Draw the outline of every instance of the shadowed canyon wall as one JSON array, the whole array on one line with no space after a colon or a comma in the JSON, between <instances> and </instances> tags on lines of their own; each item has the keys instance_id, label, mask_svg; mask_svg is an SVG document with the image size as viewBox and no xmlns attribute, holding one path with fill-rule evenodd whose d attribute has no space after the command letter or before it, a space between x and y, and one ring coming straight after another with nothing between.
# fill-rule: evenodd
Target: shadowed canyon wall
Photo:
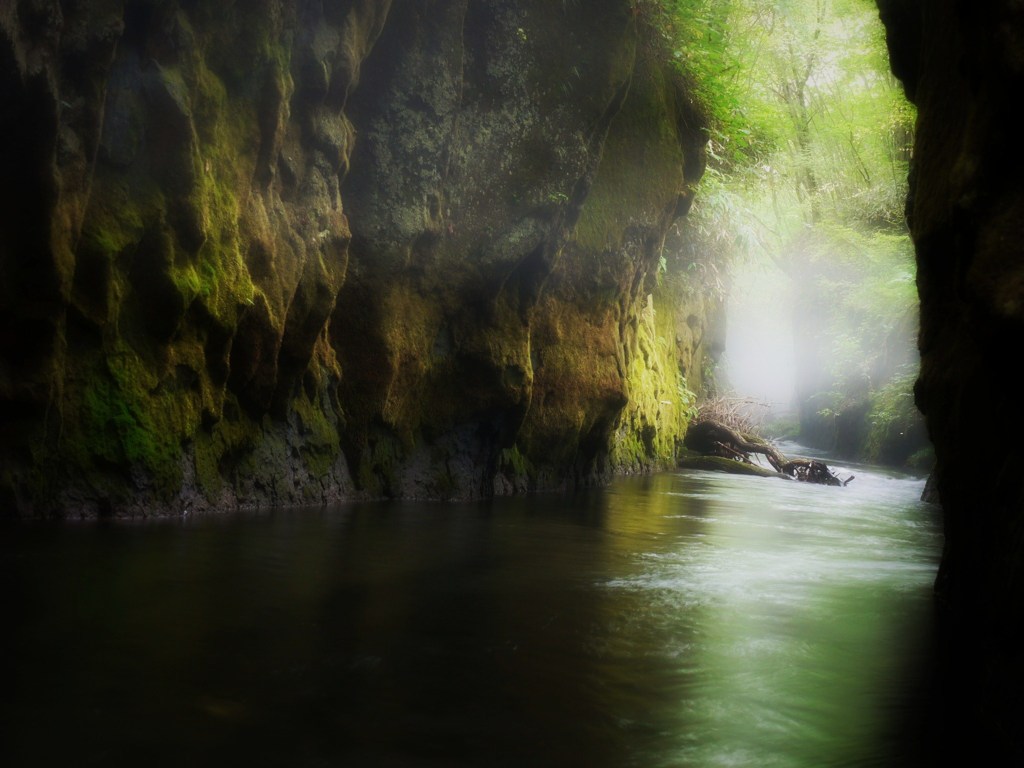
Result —
<instances>
[{"instance_id":1,"label":"shadowed canyon wall","mask_svg":"<svg viewBox=\"0 0 1024 768\"><path fill-rule=\"evenodd\" d=\"M669 462L682 436L705 356L714 348L719 301L682 277L684 266L661 248L688 209L703 168L702 117L630 2L521 0L263 0L211 3L182 0L20 0L0 8L0 160L0 515L177 513L187 508L316 502L356 496L474 497L575 484Z\"/></svg>"},{"instance_id":2,"label":"shadowed canyon wall","mask_svg":"<svg viewBox=\"0 0 1024 768\"><path fill-rule=\"evenodd\" d=\"M953 0L885 0L879 4L887 29L893 67L919 111L907 214L917 252L921 319L919 344L922 362L915 393L936 451L934 481L944 511L945 547L938 582L942 673L934 693L940 709L934 724L936 749L929 764L946 766L956 754L949 745L965 746L980 765L1018 765L1024 763L1024 615L1024 454L1018 437L1024 429L1019 360L1024 341L1024 145L1020 140L1017 108L1024 89L1024 7L1015 2L964 3Z\"/></svg>"}]
</instances>

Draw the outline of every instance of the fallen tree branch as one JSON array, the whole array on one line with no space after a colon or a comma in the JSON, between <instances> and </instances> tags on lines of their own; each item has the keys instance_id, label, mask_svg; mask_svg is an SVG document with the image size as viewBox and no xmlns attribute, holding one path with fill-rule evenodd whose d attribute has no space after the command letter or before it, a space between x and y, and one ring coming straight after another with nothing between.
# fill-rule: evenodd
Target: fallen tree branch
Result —
<instances>
[{"instance_id":1,"label":"fallen tree branch","mask_svg":"<svg viewBox=\"0 0 1024 768\"><path fill-rule=\"evenodd\" d=\"M804 482L837 486L844 486L854 479L852 475L844 481L839 479L824 462L814 459L797 458L787 459L770 443L759 436L733 429L719 421L704 418L691 424L684 438L684 446L691 451L706 457L717 457L729 460L735 464L746 465L752 464L751 454L763 455L776 473ZM693 466L693 457L689 457L681 464ZM717 468L728 469L728 465L717 465Z\"/></svg>"}]
</instances>

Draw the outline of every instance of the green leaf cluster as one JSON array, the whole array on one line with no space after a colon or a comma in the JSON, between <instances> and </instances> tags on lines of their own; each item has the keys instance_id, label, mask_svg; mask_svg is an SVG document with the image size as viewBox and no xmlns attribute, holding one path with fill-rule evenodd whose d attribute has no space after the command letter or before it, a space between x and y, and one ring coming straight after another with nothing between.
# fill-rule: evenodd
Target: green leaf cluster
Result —
<instances>
[{"instance_id":1,"label":"green leaf cluster","mask_svg":"<svg viewBox=\"0 0 1024 768\"><path fill-rule=\"evenodd\" d=\"M762 99L752 97L747 73L756 63L755 52L766 34L756 9L750 9L744 0L648 0L646 4L658 8L654 12L666 38L666 47L679 70L691 83L693 94L710 118L709 151L718 164L738 166L770 152L781 138L770 105Z\"/></svg>"}]
</instances>

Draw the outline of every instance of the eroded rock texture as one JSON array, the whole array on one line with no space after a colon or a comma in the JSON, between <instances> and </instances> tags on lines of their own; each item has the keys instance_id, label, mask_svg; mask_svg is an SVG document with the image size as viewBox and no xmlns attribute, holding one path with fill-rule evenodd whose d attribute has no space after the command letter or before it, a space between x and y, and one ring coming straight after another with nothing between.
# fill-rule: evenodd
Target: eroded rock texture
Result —
<instances>
[{"instance_id":1,"label":"eroded rock texture","mask_svg":"<svg viewBox=\"0 0 1024 768\"><path fill-rule=\"evenodd\" d=\"M1024 338L1024 148L1020 137L1018 107L1024 88L1024 8L1017 2L960 3L953 0L887 0L879 3L888 30L893 67L919 111L908 214L917 251L921 317L920 347L923 366L915 392L938 456L934 478L944 511L946 542L938 581L944 649L937 764L950 764L949 740L961 740L984 764L1007 765L1024 763L1024 638L1020 628L1024 612L1024 453L1018 438L1024 429L1024 411L1020 399L1020 356Z\"/></svg>"},{"instance_id":2,"label":"eroded rock texture","mask_svg":"<svg viewBox=\"0 0 1024 768\"><path fill-rule=\"evenodd\" d=\"M181 0L17 0L0 8L0 161L0 507L5 515L122 514L238 505L313 502L360 495L470 497L589 481L617 469L641 469L669 459L685 428L686 385L696 389L719 303L682 279L684 264L661 246L688 207L703 167L701 117L628 0L433 0L256 0L210 3Z\"/></svg>"}]
</instances>

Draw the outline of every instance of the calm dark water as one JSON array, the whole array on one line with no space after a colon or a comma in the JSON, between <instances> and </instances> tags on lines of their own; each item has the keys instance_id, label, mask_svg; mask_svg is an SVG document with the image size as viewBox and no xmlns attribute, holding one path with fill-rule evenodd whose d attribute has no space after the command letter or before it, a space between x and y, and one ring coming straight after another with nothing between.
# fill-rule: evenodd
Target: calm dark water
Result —
<instances>
[{"instance_id":1,"label":"calm dark water","mask_svg":"<svg viewBox=\"0 0 1024 768\"><path fill-rule=\"evenodd\" d=\"M0 528L4 660L0 762L7 766L695 766L802 767L899 765L900 733L923 657L940 541L935 509L918 501L924 482L860 471L848 488L824 488L764 479L693 473L622 479L599 491L472 504L393 503L141 523L30 525Z\"/></svg>"}]
</instances>

